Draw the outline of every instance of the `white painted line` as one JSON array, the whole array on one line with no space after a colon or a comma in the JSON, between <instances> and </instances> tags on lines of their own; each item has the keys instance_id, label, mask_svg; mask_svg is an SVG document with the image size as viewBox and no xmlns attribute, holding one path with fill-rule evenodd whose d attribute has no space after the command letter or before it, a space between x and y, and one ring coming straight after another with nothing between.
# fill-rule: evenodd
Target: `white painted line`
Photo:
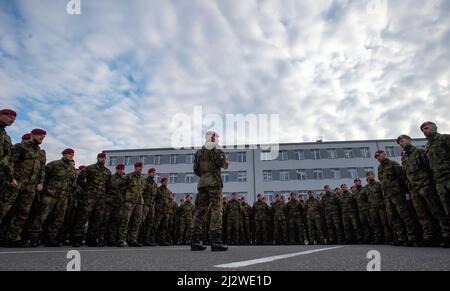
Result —
<instances>
[{"instance_id":1,"label":"white painted line","mask_svg":"<svg viewBox=\"0 0 450 291\"><path fill-rule=\"evenodd\" d=\"M335 249L341 248L344 246L336 246L334 247L330 247L326 248L316 249L305 251L288 254L268 257L264 258L250 260L230 263L226 264L216 265L213 267L222 268L238 268L252 265L264 263L271 262L278 260L304 255Z\"/></svg>"},{"instance_id":2,"label":"white painted line","mask_svg":"<svg viewBox=\"0 0 450 291\"><path fill-rule=\"evenodd\" d=\"M128 248L106 249L90 249L76 248L60 250L34 251L13 251L1 252L0 250L0 255L17 254L29 254L50 253L66 253L71 250L77 250L81 252L79 253L88 252L113 252L134 251L146 251L163 249L164 250L190 250L190 247L182 248L159 247L154 247L156 248Z\"/></svg>"}]
</instances>

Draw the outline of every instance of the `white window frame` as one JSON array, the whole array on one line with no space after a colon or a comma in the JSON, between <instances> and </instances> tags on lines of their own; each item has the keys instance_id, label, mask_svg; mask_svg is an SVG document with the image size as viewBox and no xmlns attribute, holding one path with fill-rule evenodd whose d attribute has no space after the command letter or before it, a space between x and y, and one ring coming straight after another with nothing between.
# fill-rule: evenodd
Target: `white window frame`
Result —
<instances>
[{"instance_id":1,"label":"white window frame","mask_svg":"<svg viewBox=\"0 0 450 291\"><path fill-rule=\"evenodd\" d=\"M116 166L117 162L117 157L110 157L109 164L109 166L113 167Z\"/></svg>"},{"instance_id":2,"label":"white window frame","mask_svg":"<svg viewBox=\"0 0 450 291\"><path fill-rule=\"evenodd\" d=\"M221 178L223 183L225 183L229 182L229 176L230 176L228 172L224 173L221 173Z\"/></svg>"},{"instance_id":3,"label":"white window frame","mask_svg":"<svg viewBox=\"0 0 450 291\"><path fill-rule=\"evenodd\" d=\"M314 160L321 160L321 156L320 149L312 149L311 151L313 159ZM316 155L317 153L318 155L318 156Z\"/></svg>"},{"instance_id":4,"label":"white window frame","mask_svg":"<svg viewBox=\"0 0 450 291\"><path fill-rule=\"evenodd\" d=\"M280 170L280 181L289 181L289 171L287 170Z\"/></svg>"},{"instance_id":5,"label":"white window frame","mask_svg":"<svg viewBox=\"0 0 450 291\"><path fill-rule=\"evenodd\" d=\"M358 177L358 173L356 168L348 168L347 170L348 174L352 180L353 179L354 179ZM354 173L354 175L351 174Z\"/></svg>"},{"instance_id":6,"label":"white window frame","mask_svg":"<svg viewBox=\"0 0 450 291\"><path fill-rule=\"evenodd\" d=\"M315 169L313 170L314 176L314 180L323 180L324 178L323 173L323 169ZM321 177L320 179L319 177L319 172Z\"/></svg>"},{"instance_id":7,"label":"white window frame","mask_svg":"<svg viewBox=\"0 0 450 291\"><path fill-rule=\"evenodd\" d=\"M247 172L245 171L240 171L238 172L238 176L237 178L238 182L244 183L247 182Z\"/></svg>"},{"instance_id":8,"label":"white window frame","mask_svg":"<svg viewBox=\"0 0 450 291\"><path fill-rule=\"evenodd\" d=\"M238 152L238 162L242 163L246 163L247 161L246 156L247 158L247 153L245 152Z\"/></svg>"},{"instance_id":9,"label":"white window frame","mask_svg":"<svg viewBox=\"0 0 450 291\"><path fill-rule=\"evenodd\" d=\"M328 158L331 159L336 159L338 158L337 154L337 150L334 148L330 148L328 149L327 150Z\"/></svg>"},{"instance_id":10,"label":"white window frame","mask_svg":"<svg viewBox=\"0 0 450 291\"><path fill-rule=\"evenodd\" d=\"M344 157L348 159L354 158L354 156L353 149L351 148L344 148Z\"/></svg>"},{"instance_id":11,"label":"white window frame","mask_svg":"<svg viewBox=\"0 0 450 291\"><path fill-rule=\"evenodd\" d=\"M297 180L298 180L302 181L307 180L307 174L306 169L298 169L296 170Z\"/></svg>"},{"instance_id":12,"label":"white window frame","mask_svg":"<svg viewBox=\"0 0 450 291\"><path fill-rule=\"evenodd\" d=\"M296 155L296 159L299 160L303 160L305 159L304 150L297 150L295 151Z\"/></svg>"},{"instance_id":13,"label":"white window frame","mask_svg":"<svg viewBox=\"0 0 450 291\"><path fill-rule=\"evenodd\" d=\"M169 174L169 182L170 184L174 184L176 183L177 175L178 174Z\"/></svg>"},{"instance_id":14,"label":"white window frame","mask_svg":"<svg viewBox=\"0 0 450 291\"><path fill-rule=\"evenodd\" d=\"M370 158L370 148L368 147L361 147L360 149L362 159L363 158Z\"/></svg>"},{"instance_id":15,"label":"white window frame","mask_svg":"<svg viewBox=\"0 0 450 291\"><path fill-rule=\"evenodd\" d=\"M331 170L330 168L333 177L332 178L336 180L342 179L341 178L341 176L340 169L336 168L332 168ZM337 176L336 174L337 172Z\"/></svg>"},{"instance_id":16,"label":"white window frame","mask_svg":"<svg viewBox=\"0 0 450 291\"><path fill-rule=\"evenodd\" d=\"M186 174L185 179L185 183L188 184L192 184L194 179L194 175L192 174Z\"/></svg>"},{"instance_id":17,"label":"white window frame","mask_svg":"<svg viewBox=\"0 0 450 291\"><path fill-rule=\"evenodd\" d=\"M386 145L385 150L387 157L395 157L395 151L393 146L387 146Z\"/></svg>"},{"instance_id":18,"label":"white window frame","mask_svg":"<svg viewBox=\"0 0 450 291\"><path fill-rule=\"evenodd\" d=\"M154 163L152 164L156 165L160 165L161 163L161 155L155 155L154 158Z\"/></svg>"},{"instance_id":19,"label":"white window frame","mask_svg":"<svg viewBox=\"0 0 450 291\"><path fill-rule=\"evenodd\" d=\"M271 182L272 180L272 170L263 170L263 181L266 182Z\"/></svg>"}]
</instances>

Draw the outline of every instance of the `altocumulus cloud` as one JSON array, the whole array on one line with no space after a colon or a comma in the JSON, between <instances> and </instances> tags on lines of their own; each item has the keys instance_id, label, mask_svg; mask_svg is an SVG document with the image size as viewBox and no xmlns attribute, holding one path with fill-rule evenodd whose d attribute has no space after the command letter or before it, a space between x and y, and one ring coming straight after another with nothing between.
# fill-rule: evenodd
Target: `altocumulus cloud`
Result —
<instances>
[{"instance_id":1,"label":"altocumulus cloud","mask_svg":"<svg viewBox=\"0 0 450 291\"><path fill-rule=\"evenodd\" d=\"M69 146L78 150L77 163L91 163L99 150L108 149L170 146L171 119L175 114L193 112L194 105L202 105L205 113L280 113L280 138L282 142L311 141L319 134L330 140L377 138L393 138L402 132L421 137L418 126L423 120L434 119L442 131L450 131L450 1L377 0L363 1L338 0L334 1L184 0L148 1L82 1L82 15L67 15L66 9L67 0L25 1L4 1L0 2L0 107L13 107L19 112L19 119L9 130L15 140L33 127L43 127L50 132L44 146L50 159L57 159L62 149Z\"/></svg>"}]
</instances>

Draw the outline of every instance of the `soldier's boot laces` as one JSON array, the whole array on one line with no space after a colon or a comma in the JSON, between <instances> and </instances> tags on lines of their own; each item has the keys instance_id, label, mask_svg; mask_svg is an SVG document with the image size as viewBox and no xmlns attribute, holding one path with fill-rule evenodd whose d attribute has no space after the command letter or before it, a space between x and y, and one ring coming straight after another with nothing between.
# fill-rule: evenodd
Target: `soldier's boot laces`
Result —
<instances>
[{"instance_id":1,"label":"soldier's boot laces","mask_svg":"<svg viewBox=\"0 0 450 291\"><path fill-rule=\"evenodd\" d=\"M228 250L228 246L223 243L221 239L219 234L214 234L211 243L211 251L226 251Z\"/></svg>"},{"instance_id":2,"label":"soldier's boot laces","mask_svg":"<svg viewBox=\"0 0 450 291\"><path fill-rule=\"evenodd\" d=\"M206 249L206 246L203 245L201 240L200 239L198 235L194 235L192 236L191 245L191 251L202 251Z\"/></svg>"}]
</instances>

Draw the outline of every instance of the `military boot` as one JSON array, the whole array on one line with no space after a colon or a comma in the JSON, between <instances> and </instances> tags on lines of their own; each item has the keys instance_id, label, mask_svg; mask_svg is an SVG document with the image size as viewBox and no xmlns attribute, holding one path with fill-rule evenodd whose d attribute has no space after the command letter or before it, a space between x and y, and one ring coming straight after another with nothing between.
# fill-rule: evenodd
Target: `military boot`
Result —
<instances>
[{"instance_id":1,"label":"military boot","mask_svg":"<svg viewBox=\"0 0 450 291\"><path fill-rule=\"evenodd\" d=\"M213 234L211 242L211 251L226 251L228 250L228 246L223 243L221 239L220 234Z\"/></svg>"},{"instance_id":2,"label":"military boot","mask_svg":"<svg viewBox=\"0 0 450 291\"><path fill-rule=\"evenodd\" d=\"M191 251L202 251L206 249L206 246L203 245L201 240L199 236L194 234L192 237L191 242Z\"/></svg>"}]
</instances>

